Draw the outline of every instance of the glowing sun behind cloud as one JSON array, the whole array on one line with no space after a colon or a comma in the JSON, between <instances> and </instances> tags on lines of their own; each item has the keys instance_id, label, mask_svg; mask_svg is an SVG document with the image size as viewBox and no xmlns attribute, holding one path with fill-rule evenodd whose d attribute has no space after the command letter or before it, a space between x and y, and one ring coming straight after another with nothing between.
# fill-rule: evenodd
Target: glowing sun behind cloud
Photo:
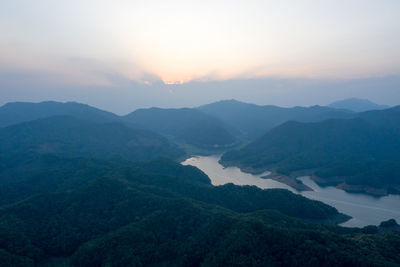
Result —
<instances>
[{"instance_id":1,"label":"glowing sun behind cloud","mask_svg":"<svg viewBox=\"0 0 400 267\"><path fill-rule=\"evenodd\" d=\"M5 52L13 50L17 56L20 48L31 55L26 60L8 55L6 60L17 68L26 68L47 72L50 66L51 72L64 73L69 77L100 83L104 83L102 73L116 73L130 79L151 83L151 79L160 79L167 83L181 83L193 80L221 80L241 77L248 78L268 76L347 77L400 74L400 25L397 12L400 8L400 2L392 0L382 2L373 0L323 1L316 0L294 1L137 1L76 0L62 1L41 0L39 4L26 0L7 0L0 3L0 51L1 67L5 68ZM71 75L71 70L81 73ZM35 57L35 62L27 60Z\"/></svg>"}]
</instances>

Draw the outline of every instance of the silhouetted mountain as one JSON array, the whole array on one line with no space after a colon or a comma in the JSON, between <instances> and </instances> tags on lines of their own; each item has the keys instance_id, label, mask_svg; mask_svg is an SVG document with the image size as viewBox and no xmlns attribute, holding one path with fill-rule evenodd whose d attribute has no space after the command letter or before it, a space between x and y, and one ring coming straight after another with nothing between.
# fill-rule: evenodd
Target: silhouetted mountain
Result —
<instances>
[{"instance_id":1,"label":"silhouetted mountain","mask_svg":"<svg viewBox=\"0 0 400 267\"><path fill-rule=\"evenodd\" d=\"M398 133L400 134L400 106L396 106L391 108L382 110L368 111L361 113L358 114L358 116L372 125L383 129L387 131Z\"/></svg>"},{"instance_id":2,"label":"silhouetted mountain","mask_svg":"<svg viewBox=\"0 0 400 267\"><path fill-rule=\"evenodd\" d=\"M294 120L304 122L316 122L331 118L349 118L353 116L352 112L343 110L339 110L326 107L317 106L307 107L302 107L284 108L270 105L266 106L262 106L240 102L235 100L225 100L202 106L197 109L216 117L229 124L237 128L242 134L246 138L251 140L266 133L269 130L289 120Z\"/></svg>"},{"instance_id":3,"label":"silhouetted mountain","mask_svg":"<svg viewBox=\"0 0 400 267\"><path fill-rule=\"evenodd\" d=\"M151 108L149 109L139 109L125 116L126 120L144 128L151 130L164 135L178 142L183 142L203 148L218 148L230 146L235 142L235 139L228 130L228 126L218 119L194 109L185 108L179 109L169 109Z\"/></svg>"},{"instance_id":4,"label":"silhouetted mountain","mask_svg":"<svg viewBox=\"0 0 400 267\"><path fill-rule=\"evenodd\" d=\"M13 184L11 179L6 183L9 190L6 195L1 194L3 205L0 210L0 258L3 266L29 266L42 265L105 266L153 265L206 266L259 265L311 266L318 265L364 266L373 265L389 266L400 263L400 232L377 233L376 227L362 229L312 224L303 219L312 220L329 218L338 214L335 209L317 201L310 200L285 190L262 190L256 187L227 185L214 187L198 169L190 166L182 166L167 160L132 165L128 162L112 160L66 159L50 156L41 156L30 160L20 159L14 167L6 166L0 173L0 179L14 177L23 179ZM25 196L9 194L25 187Z\"/></svg>"},{"instance_id":5,"label":"silhouetted mountain","mask_svg":"<svg viewBox=\"0 0 400 267\"><path fill-rule=\"evenodd\" d=\"M65 116L56 116L54 117L46 118L14 125L0 129L0 156L7 156L15 154L28 154L32 153L64 155L70 157L82 156L104 158L124 158L136 161L142 161L156 158L162 156L176 158L183 155L183 151L179 150L176 146L171 144L167 139L149 131L134 129L116 122L104 123L96 123L79 120L73 117Z\"/></svg>"},{"instance_id":6,"label":"silhouetted mountain","mask_svg":"<svg viewBox=\"0 0 400 267\"><path fill-rule=\"evenodd\" d=\"M364 186L382 189L386 192L400 192L400 108L395 108L379 111L371 111L359 114L356 119L337 120L332 119L316 123L303 123L291 121L277 127L240 150L228 152L222 156L221 162L230 165L235 165L256 170L271 169L283 174L290 175L293 171L306 170L323 179L316 180L321 183L334 184L345 183L342 187L349 190L369 191Z\"/></svg>"},{"instance_id":7,"label":"silhouetted mountain","mask_svg":"<svg viewBox=\"0 0 400 267\"><path fill-rule=\"evenodd\" d=\"M73 116L79 119L95 122L108 122L121 120L118 116L110 112L104 111L87 105L74 102L60 103L62 102L46 101L48 102L34 103L22 102L8 103L1 107L0 108L0 127L5 127L11 125L33 120L60 115L66 115Z\"/></svg>"},{"instance_id":8,"label":"silhouetted mountain","mask_svg":"<svg viewBox=\"0 0 400 267\"><path fill-rule=\"evenodd\" d=\"M379 105L372 102L366 99L351 98L333 102L329 105L328 106L333 108L350 110L356 112L361 112L371 110L379 110L389 108L389 106L385 105Z\"/></svg>"}]
</instances>

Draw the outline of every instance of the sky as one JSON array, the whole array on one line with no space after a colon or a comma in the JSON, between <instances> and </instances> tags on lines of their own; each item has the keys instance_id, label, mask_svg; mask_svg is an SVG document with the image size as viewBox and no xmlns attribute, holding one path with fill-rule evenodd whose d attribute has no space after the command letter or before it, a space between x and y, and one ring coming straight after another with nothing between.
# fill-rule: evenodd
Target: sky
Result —
<instances>
[{"instance_id":1,"label":"sky","mask_svg":"<svg viewBox=\"0 0 400 267\"><path fill-rule=\"evenodd\" d=\"M172 107L197 105L216 100L233 98L258 104L297 105L325 104L341 98L352 97L368 98L379 103L393 105L400 104L400 0L345 0L217 1L185 1L71 0L65 1L43 0L0 0L0 105L12 101L40 101L45 100L78 101L109 109L118 113L124 113L136 108L152 106Z\"/></svg>"}]
</instances>

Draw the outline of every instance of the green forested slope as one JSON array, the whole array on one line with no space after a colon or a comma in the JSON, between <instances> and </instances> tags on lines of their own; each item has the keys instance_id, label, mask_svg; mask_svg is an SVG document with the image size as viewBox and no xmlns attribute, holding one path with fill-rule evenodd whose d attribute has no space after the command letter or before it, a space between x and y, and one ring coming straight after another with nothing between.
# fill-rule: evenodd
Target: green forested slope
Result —
<instances>
[{"instance_id":1,"label":"green forested slope","mask_svg":"<svg viewBox=\"0 0 400 267\"><path fill-rule=\"evenodd\" d=\"M35 154L53 154L74 157L80 156L102 158L123 158L135 161L142 161L156 158L162 156L174 158L181 157L184 153L165 138L155 133L144 130L134 129L117 122L103 123L97 123L80 120L73 117L65 116L56 116L18 124L0 129L0 157L5 156L30 153Z\"/></svg>"},{"instance_id":2,"label":"green forested slope","mask_svg":"<svg viewBox=\"0 0 400 267\"><path fill-rule=\"evenodd\" d=\"M390 192L396 192L400 181L400 113L398 108L360 113L357 118L344 120L328 120L317 123L303 123L291 121L275 128L240 150L231 151L223 155L221 161L226 164L230 164L262 170L270 168L280 173L288 175L297 170L310 170L316 175L325 179L345 182L352 185L364 185L386 189Z\"/></svg>"},{"instance_id":3,"label":"green forested slope","mask_svg":"<svg viewBox=\"0 0 400 267\"><path fill-rule=\"evenodd\" d=\"M196 146L204 148L210 148L227 147L236 142L235 138L231 133L228 126L220 120L212 116L203 113L198 110L189 108L173 109L149 108L151 109L140 109L133 112L124 117L124 119L134 124L164 135L178 141L187 143Z\"/></svg>"},{"instance_id":4,"label":"green forested slope","mask_svg":"<svg viewBox=\"0 0 400 267\"><path fill-rule=\"evenodd\" d=\"M215 265L278 266L297 265L306 266L351 264L357 266L373 265L388 266L400 263L399 253L400 235L395 232L366 234L362 229L351 229L307 223L308 218L328 218L338 213L335 209L316 201L309 200L285 190L263 190L252 187L242 187L231 185L213 187L206 176L193 167L179 165L164 159L153 163L135 164L125 161L70 159L47 156L25 161L21 165L3 169L0 179L4 172L17 174L24 170L32 172L32 176L22 183L39 183L52 185L40 191L34 190L23 197L8 201L0 209L0 258L5 266L29 266L34 264L59 263L81 266L173 265L186 266Z\"/></svg>"},{"instance_id":5,"label":"green forested slope","mask_svg":"<svg viewBox=\"0 0 400 267\"><path fill-rule=\"evenodd\" d=\"M66 103L51 101L44 102L37 103L25 102L20 102L8 103L0 107L0 127L4 127L29 121L51 117L56 116L72 116L83 120L95 122L104 122L121 121L120 117L112 113L95 108L88 105L74 102L66 102Z\"/></svg>"}]
</instances>

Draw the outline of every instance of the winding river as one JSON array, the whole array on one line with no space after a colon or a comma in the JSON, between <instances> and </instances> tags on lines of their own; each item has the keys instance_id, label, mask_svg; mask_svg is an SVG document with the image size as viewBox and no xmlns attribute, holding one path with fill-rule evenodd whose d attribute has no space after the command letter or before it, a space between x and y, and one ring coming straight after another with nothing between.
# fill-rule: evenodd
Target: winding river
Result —
<instances>
[{"instance_id":1,"label":"winding river","mask_svg":"<svg viewBox=\"0 0 400 267\"><path fill-rule=\"evenodd\" d=\"M390 195L379 198L363 194L355 194L346 192L333 187L320 187L307 176L297 178L314 190L310 191L299 192L289 186L273 180L260 178L269 173L265 173L258 175L254 175L242 172L238 167L231 167L225 168L217 162L221 156L214 155L212 156L197 156L189 158L181 164L196 166L209 176L213 185L222 185L228 183L232 183L238 185L254 185L263 189L280 188L287 189L295 193L300 194L308 198L318 200L335 207L341 212L353 217L341 226L354 227L362 227L368 225L377 225L382 221L393 218L400 223L400 195Z\"/></svg>"}]
</instances>

